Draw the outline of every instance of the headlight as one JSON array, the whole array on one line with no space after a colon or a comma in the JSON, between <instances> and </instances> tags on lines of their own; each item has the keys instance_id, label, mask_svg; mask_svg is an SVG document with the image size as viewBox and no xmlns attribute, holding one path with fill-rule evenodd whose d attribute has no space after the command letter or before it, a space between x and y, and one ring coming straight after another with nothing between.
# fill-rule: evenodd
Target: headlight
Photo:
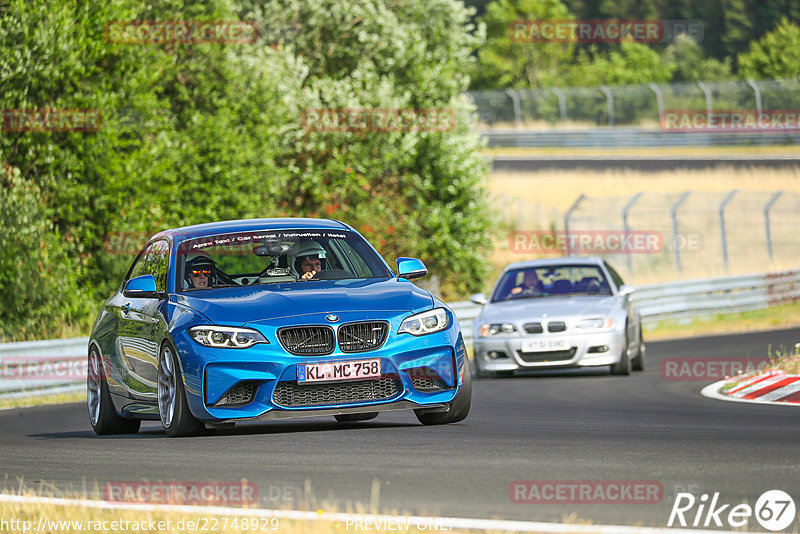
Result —
<instances>
[{"instance_id":1,"label":"headlight","mask_svg":"<svg viewBox=\"0 0 800 534\"><path fill-rule=\"evenodd\" d=\"M480 333L480 337L487 337L500 334L508 334L516 332L516 329L514 325L510 323L496 323L494 324L485 324L481 325L479 335Z\"/></svg>"},{"instance_id":2,"label":"headlight","mask_svg":"<svg viewBox=\"0 0 800 534\"><path fill-rule=\"evenodd\" d=\"M398 333L407 333L418 336L434 333L443 330L448 327L449 323L446 311L442 308L438 308L431 310L416 314L405 319L400 326Z\"/></svg>"},{"instance_id":3,"label":"headlight","mask_svg":"<svg viewBox=\"0 0 800 534\"><path fill-rule=\"evenodd\" d=\"M577 322L576 327L582 329L609 329L613 328L614 324L613 319L609 318L592 318L588 319L584 319Z\"/></svg>"},{"instance_id":4,"label":"headlight","mask_svg":"<svg viewBox=\"0 0 800 534\"><path fill-rule=\"evenodd\" d=\"M259 332L253 329L219 326L197 326L189 329L189 334L195 341L204 346L218 348L246 348L258 343L268 343L268 340Z\"/></svg>"}]
</instances>

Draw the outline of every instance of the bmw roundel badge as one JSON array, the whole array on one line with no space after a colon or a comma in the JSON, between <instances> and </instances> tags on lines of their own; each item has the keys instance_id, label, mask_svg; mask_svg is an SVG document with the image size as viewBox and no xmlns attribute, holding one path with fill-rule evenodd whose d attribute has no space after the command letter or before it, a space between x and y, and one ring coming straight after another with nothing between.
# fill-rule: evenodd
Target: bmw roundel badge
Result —
<instances>
[{"instance_id":1,"label":"bmw roundel badge","mask_svg":"<svg viewBox=\"0 0 800 534\"><path fill-rule=\"evenodd\" d=\"M339 319L338 315L330 314L326 316L326 320L330 322L337 322Z\"/></svg>"}]
</instances>

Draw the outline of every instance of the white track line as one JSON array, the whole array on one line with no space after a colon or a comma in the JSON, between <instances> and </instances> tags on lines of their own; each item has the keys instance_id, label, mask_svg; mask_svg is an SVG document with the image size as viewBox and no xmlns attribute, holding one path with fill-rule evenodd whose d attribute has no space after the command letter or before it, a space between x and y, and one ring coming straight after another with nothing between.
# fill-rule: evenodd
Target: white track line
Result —
<instances>
[{"instance_id":1,"label":"white track line","mask_svg":"<svg viewBox=\"0 0 800 534\"><path fill-rule=\"evenodd\" d=\"M734 534L733 531L676 528L642 527L619 525L586 525L553 523L444 517L401 516L337 513L285 510L236 508L228 507L125 503L83 499L73 499L12 495L0 493L0 502L43 505L70 506L98 509L179 512L190 514L205 514L223 516L243 516L265 518L282 518L296 520L338 522L352 521L356 519L371 521L372 528L378 528L378 521L385 525L390 521L396 527L400 518L411 526L423 525L430 529L434 524L453 529L485 530L544 533L631 534Z\"/></svg>"}]
</instances>

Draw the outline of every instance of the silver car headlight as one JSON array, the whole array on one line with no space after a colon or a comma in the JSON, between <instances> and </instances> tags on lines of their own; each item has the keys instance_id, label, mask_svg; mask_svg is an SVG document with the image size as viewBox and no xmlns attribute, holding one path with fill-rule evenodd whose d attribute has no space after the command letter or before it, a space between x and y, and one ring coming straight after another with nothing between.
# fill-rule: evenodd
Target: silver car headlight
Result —
<instances>
[{"instance_id":1,"label":"silver car headlight","mask_svg":"<svg viewBox=\"0 0 800 534\"><path fill-rule=\"evenodd\" d=\"M417 336L425 335L441 331L445 329L450 325L446 311L442 308L437 308L432 310L427 311L413 315L405 319L401 324L398 333L408 333Z\"/></svg>"},{"instance_id":2,"label":"silver car headlight","mask_svg":"<svg viewBox=\"0 0 800 534\"><path fill-rule=\"evenodd\" d=\"M576 328L588 330L608 330L613 329L614 325L613 319L609 317L603 318L590 318L581 320L576 323Z\"/></svg>"},{"instance_id":3,"label":"silver car headlight","mask_svg":"<svg viewBox=\"0 0 800 534\"><path fill-rule=\"evenodd\" d=\"M480 337L487 337L502 334L511 334L516 332L516 328L513 324L509 323L493 323L491 324L487 323L481 325L479 332Z\"/></svg>"},{"instance_id":4,"label":"silver car headlight","mask_svg":"<svg viewBox=\"0 0 800 534\"><path fill-rule=\"evenodd\" d=\"M207 347L222 348L246 348L258 343L269 343L267 339L259 332L253 329L221 326L197 326L189 329L189 335L198 343Z\"/></svg>"}]
</instances>

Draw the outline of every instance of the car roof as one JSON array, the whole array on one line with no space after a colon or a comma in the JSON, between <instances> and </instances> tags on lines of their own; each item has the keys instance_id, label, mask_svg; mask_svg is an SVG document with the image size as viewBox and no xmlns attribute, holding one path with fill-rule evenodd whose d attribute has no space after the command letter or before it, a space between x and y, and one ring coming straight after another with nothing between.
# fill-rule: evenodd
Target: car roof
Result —
<instances>
[{"instance_id":1,"label":"car roof","mask_svg":"<svg viewBox=\"0 0 800 534\"><path fill-rule=\"evenodd\" d=\"M596 265L601 266L603 263L603 259L595 256L590 257L572 256L542 259L515 262L508 265L504 268L504 272L512 270L535 267L549 267L563 265Z\"/></svg>"},{"instance_id":2,"label":"car roof","mask_svg":"<svg viewBox=\"0 0 800 534\"><path fill-rule=\"evenodd\" d=\"M249 219L222 221L188 226L164 230L152 237L170 236L180 241L211 235L264 230L284 230L309 229L350 231L351 227L339 221L328 219L306 218L262 218L258 219Z\"/></svg>"}]
</instances>

